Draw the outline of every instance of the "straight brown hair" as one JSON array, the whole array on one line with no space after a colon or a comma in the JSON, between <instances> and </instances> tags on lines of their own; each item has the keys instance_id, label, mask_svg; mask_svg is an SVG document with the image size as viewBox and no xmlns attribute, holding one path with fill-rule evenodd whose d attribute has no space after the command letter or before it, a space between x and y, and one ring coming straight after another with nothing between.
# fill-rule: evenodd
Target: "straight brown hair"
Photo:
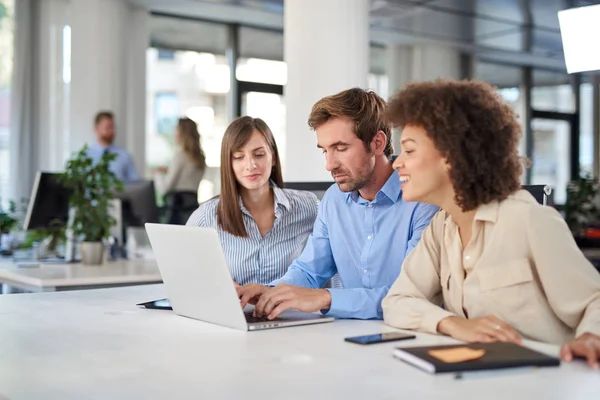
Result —
<instances>
[{"instance_id":1,"label":"straight brown hair","mask_svg":"<svg viewBox=\"0 0 600 400\"><path fill-rule=\"evenodd\" d=\"M370 151L370 144L378 131L382 131L386 135L387 143L384 152L388 158L393 154L393 146L391 138L392 129L387 117L386 110L386 102L379 96L375 92L358 88L352 88L334 95L328 96L323 98L314 104L309 117L308 124L311 129L315 130L320 126L333 118L345 117L351 119L354 123L354 131L357 136L364 144L367 151Z\"/></svg>"},{"instance_id":2,"label":"straight brown hair","mask_svg":"<svg viewBox=\"0 0 600 400\"><path fill-rule=\"evenodd\" d=\"M221 149L221 165L220 169L221 191L219 202L217 208L217 218L220 228L234 236L243 237L248 237L239 203L240 187L233 170L232 163L233 154L238 151L248 142L255 131L263 135L272 155L274 163L271 171L270 180L278 186L283 188L283 181L280 160L274 136L268 126L262 119L243 116L233 121L227 128L223 137Z\"/></svg>"}]
</instances>

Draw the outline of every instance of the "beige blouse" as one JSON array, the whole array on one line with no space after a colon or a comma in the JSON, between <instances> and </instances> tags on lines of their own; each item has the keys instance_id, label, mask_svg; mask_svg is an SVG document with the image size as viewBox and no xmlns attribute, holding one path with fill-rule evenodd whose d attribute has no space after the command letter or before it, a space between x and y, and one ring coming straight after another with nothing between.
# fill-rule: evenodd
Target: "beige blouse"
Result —
<instances>
[{"instance_id":1,"label":"beige blouse","mask_svg":"<svg viewBox=\"0 0 600 400\"><path fill-rule=\"evenodd\" d=\"M156 174L154 177L156 189L163 195L171 191L193 191L197 192L204 173L204 169L200 169L190 161L187 155L182 150L178 150L174 155L166 175L160 174Z\"/></svg>"},{"instance_id":2,"label":"beige blouse","mask_svg":"<svg viewBox=\"0 0 600 400\"><path fill-rule=\"evenodd\" d=\"M521 190L503 201L480 206L476 212L471 240L463 252L457 226L449 215L441 211L433 218L416 248L405 259L399 276L382 303L385 323L395 327L437 333L437 324L443 319L452 315L472 318L493 315L510 324L526 338L556 344L564 343L587 331L600 336L600 275L578 248L564 220L555 209L539 205L528 192Z\"/></svg>"}]
</instances>

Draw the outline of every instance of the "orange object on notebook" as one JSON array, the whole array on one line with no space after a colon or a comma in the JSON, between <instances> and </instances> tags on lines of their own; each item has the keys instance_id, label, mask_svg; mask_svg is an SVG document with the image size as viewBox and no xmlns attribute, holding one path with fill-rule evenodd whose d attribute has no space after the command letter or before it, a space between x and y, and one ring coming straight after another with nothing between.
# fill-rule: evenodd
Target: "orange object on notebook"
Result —
<instances>
[{"instance_id":1,"label":"orange object on notebook","mask_svg":"<svg viewBox=\"0 0 600 400\"><path fill-rule=\"evenodd\" d=\"M455 347L455 348L432 350L428 351L428 354L443 362L448 363L457 363L474 360L481 358L485 353L485 349L472 349L468 347Z\"/></svg>"}]
</instances>

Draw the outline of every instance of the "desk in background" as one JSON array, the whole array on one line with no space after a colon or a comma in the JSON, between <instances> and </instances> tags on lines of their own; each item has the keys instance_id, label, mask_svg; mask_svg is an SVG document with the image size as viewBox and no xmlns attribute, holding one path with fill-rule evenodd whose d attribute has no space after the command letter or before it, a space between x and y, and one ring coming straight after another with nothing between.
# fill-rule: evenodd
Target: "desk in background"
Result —
<instances>
[{"instance_id":1,"label":"desk in background","mask_svg":"<svg viewBox=\"0 0 600 400\"><path fill-rule=\"evenodd\" d=\"M100 266L90 266L79 263L58 264L52 263L45 264L41 263L31 267L18 267L22 263L3 258L0 262L0 282L3 288L3 293L11 293L11 287L30 292L49 292L82 289L89 289L136 285L158 283L162 282L156 261L138 260L120 260L106 263ZM23 266L31 263L23 261Z\"/></svg>"},{"instance_id":2,"label":"desk in background","mask_svg":"<svg viewBox=\"0 0 600 400\"><path fill-rule=\"evenodd\" d=\"M252 332L243 332L177 316L169 311L139 309L135 303L164 297L167 293L162 285L146 285L133 287L88 291L0 296L0 396L19 399L58 398L113 399L153 399L206 398L259 400L270 399L457 399L596 399L600 390L600 374L579 361L556 368L529 369L522 371L497 371L489 375L456 380L453 375L432 375L392 358L394 347L456 343L448 337L419 334L417 340L362 346L344 342L344 337L390 331L381 321L338 320L332 323ZM558 347L536 343L527 343L532 347L550 354L558 354Z\"/></svg>"}]
</instances>

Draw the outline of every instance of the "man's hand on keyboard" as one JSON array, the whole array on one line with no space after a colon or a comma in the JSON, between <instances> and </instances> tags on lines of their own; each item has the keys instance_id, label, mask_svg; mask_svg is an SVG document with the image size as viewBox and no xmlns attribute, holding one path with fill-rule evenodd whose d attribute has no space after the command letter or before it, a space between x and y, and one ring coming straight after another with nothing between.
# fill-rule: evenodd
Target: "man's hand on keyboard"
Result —
<instances>
[{"instance_id":1,"label":"man's hand on keyboard","mask_svg":"<svg viewBox=\"0 0 600 400\"><path fill-rule=\"evenodd\" d=\"M256 284L248 284L243 286L237 286L236 288L238 296L240 300L241 307L244 308L248 304L256 305L262 295L272 288L267 286Z\"/></svg>"},{"instance_id":2,"label":"man's hand on keyboard","mask_svg":"<svg viewBox=\"0 0 600 400\"><path fill-rule=\"evenodd\" d=\"M290 309L294 309L305 312L314 312L330 308L331 302L331 296L328 290L322 289L311 289L294 286L286 284L280 284L273 288L270 288L262 293L256 305L254 314L257 316L266 316L270 319L274 319L284 311Z\"/></svg>"}]
</instances>

